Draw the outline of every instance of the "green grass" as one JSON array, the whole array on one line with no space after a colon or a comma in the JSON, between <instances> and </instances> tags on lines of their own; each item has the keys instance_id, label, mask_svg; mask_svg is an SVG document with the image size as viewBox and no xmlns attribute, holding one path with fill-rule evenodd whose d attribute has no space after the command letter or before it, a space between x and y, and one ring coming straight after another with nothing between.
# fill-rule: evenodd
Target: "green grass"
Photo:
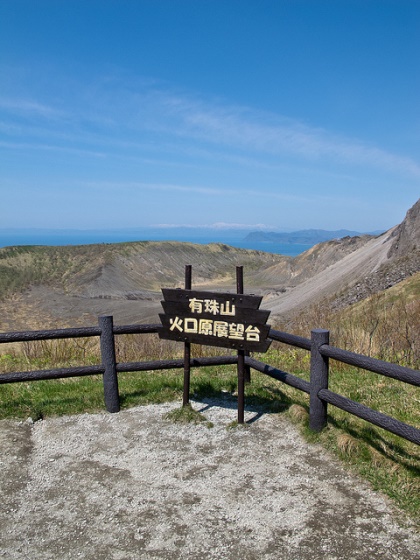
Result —
<instances>
[{"instance_id":1,"label":"green grass","mask_svg":"<svg viewBox=\"0 0 420 560\"><path fill-rule=\"evenodd\" d=\"M184 424L191 423L196 424L201 423L205 423L208 428L213 427L213 423L208 421L204 415L193 408L190 403L175 409L174 409L164 415L164 418L169 420L175 423L179 423Z\"/></svg>"},{"instance_id":2,"label":"green grass","mask_svg":"<svg viewBox=\"0 0 420 560\"><path fill-rule=\"evenodd\" d=\"M308 429L308 395L252 370L250 384L246 384L246 407L260 411L287 415L289 419L297 425L308 442L320 443L351 469L369 481L373 488L386 494L413 519L420 519L420 447L329 405L328 426L318 435ZM101 375L61 380L29 382L0 385L0 418L39 419L50 416L105 411ZM420 389L382 376L331 362L330 389L416 427L420 426ZM121 409L125 409L139 405L181 400L183 389L183 370L118 374ZM191 398L198 400L211 397L235 396L237 385L236 366L193 368L190 389ZM270 364L308 380L309 356L307 352L294 349L285 349L279 345L260 358ZM34 369L47 366L48 360L39 355L30 369L25 356L7 354L0 356L0 371ZM177 409L181 419L189 411ZM85 357L86 363L93 363L95 357Z\"/></svg>"}]
</instances>

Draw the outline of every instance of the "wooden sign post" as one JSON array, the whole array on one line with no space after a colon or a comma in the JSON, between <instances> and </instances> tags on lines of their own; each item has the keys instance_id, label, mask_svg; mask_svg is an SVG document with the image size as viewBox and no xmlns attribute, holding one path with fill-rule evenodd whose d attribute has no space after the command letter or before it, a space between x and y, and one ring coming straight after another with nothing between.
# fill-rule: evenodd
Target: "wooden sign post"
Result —
<instances>
[{"instance_id":1,"label":"wooden sign post","mask_svg":"<svg viewBox=\"0 0 420 560\"><path fill-rule=\"evenodd\" d=\"M184 344L184 373L183 396L183 406L189 405L190 381L190 374L191 366L190 368L191 350L191 343L187 341ZM192 286L192 265L185 265L185 289L190 290Z\"/></svg>"},{"instance_id":2,"label":"wooden sign post","mask_svg":"<svg viewBox=\"0 0 420 560\"><path fill-rule=\"evenodd\" d=\"M270 326L266 324L270 311L260 310L262 296L247 295L243 294L243 267L237 267L237 294L201 291L191 290L191 268L186 267L186 289L162 289L164 300L162 304L164 313L159 315L161 320L162 327L159 332L160 338L184 342L184 390L183 405L189 404L189 379L190 343L220 347L233 348L238 349L238 422L243 424L244 410L245 354L250 351L266 352L272 342L268 337Z\"/></svg>"}]
</instances>

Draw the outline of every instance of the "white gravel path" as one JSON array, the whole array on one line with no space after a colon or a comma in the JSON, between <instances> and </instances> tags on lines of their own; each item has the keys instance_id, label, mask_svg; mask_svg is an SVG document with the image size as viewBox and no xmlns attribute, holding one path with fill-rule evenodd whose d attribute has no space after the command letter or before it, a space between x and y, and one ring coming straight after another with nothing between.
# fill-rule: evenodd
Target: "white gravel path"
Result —
<instances>
[{"instance_id":1,"label":"white gravel path","mask_svg":"<svg viewBox=\"0 0 420 560\"><path fill-rule=\"evenodd\" d=\"M420 535L401 525L387 500L345 470L320 447L307 444L284 416L246 410L246 421L253 420L247 428L225 429L236 417L235 402L210 400L193 403L215 426L174 424L162 418L164 413L181 405L176 403L138 407L115 414L91 414L47 419L35 423L0 421L0 557L12 560L86 559L90 560L173 559L227 559L232 560L281 559L299 560L344 559L412 560L420 558Z\"/></svg>"}]
</instances>

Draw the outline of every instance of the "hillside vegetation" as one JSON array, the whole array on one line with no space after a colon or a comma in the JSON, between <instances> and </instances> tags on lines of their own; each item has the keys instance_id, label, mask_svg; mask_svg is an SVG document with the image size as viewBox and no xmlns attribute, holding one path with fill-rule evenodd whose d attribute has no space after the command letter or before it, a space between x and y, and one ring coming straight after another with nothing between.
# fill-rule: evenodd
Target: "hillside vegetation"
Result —
<instances>
[{"instance_id":1,"label":"hillside vegetation","mask_svg":"<svg viewBox=\"0 0 420 560\"><path fill-rule=\"evenodd\" d=\"M238 249L219 243L204 245L175 242L140 242L59 247L21 246L0 249L0 329L5 330L39 327L56 324L94 324L98 315L112 314L116 322L158 322L162 287L183 287L185 264L193 265L193 288L234 291L236 287L235 277L237 264L244 267L246 292L264 295L263 307L271 310L270 323L296 327L302 316L310 317L313 309L322 309L326 321L346 323L343 313L350 318L357 311L345 312L365 299L370 310L377 304L384 309L384 316L390 317L390 305L383 302L393 300L393 309L398 309L394 299L400 299L400 310L394 312L400 326L404 317L411 321L411 311L417 304L404 301L405 289L389 291L411 277L415 280L420 268L420 199L408 212L404 222L379 236L346 237L321 243L295 258L255 251ZM390 327L388 320L378 319L379 323ZM319 320L310 327L321 326ZM382 292L387 293L386 298L379 297ZM361 313L369 317L372 311ZM374 334L381 330L377 325ZM379 298L371 299L376 293Z\"/></svg>"},{"instance_id":2,"label":"hillside vegetation","mask_svg":"<svg viewBox=\"0 0 420 560\"><path fill-rule=\"evenodd\" d=\"M331 344L358 353L418 369L420 365L420 271L392 287L374 294L354 304L339 309L333 305L337 302L334 298L314 304L301 311L285 322L278 320L278 328L308 337L310 332L315 327L328 328L331 333Z\"/></svg>"},{"instance_id":3,"label":"hillside vegetation","mask_svg":"<svg viewBox=\"0 0 420 560\"><path fill-rule=\"evenodd\" d=\"M115 294L120 295L141 290L159 291L162 286L182 285L185 264L192 264L194 269L194 284L199 285L210 283L216 285L230 285L235 283L235 265L240 263L245 267L248 275L253 276L255 272L291 258L257 251L250 251L238 249L222 244L197 245L192 243L170 242L148 242L55 247L31 246L8 247L0 249L0 296L3 298L9 294L42 284L61 289L65 292L73 295L80 294L95 297Z\"/></svg>"}]
</instances>

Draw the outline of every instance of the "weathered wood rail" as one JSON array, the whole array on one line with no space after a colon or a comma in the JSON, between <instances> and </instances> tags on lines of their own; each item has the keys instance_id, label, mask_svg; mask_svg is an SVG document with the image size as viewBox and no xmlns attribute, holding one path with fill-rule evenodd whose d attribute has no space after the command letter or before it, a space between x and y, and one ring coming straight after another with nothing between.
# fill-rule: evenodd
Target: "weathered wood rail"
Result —
<instances>
[{"instance_id":1,"label":"weathered wood rail","mask_svg":"<svg viewBox=\"0 0 420 560\"><path fill-rule=\"evenodd\" d=\"M311 353L310 374L310 382L245 355L245 364L249 367L304 392L309 395L309 427L318 432L327 425L327 409L330 404L410 441L420 445L420 429L402 422L341 395L328 390L329 366L329 358L416 386L420 387L420 371L375 359L338 348L329 345L329 331L322 329L313 330L310 339L279 331L270 328L269 336L272 340L307 350ZM137 334L158 333L161 325L155 324L114 326L112 317L99 317L99 325L95 327L69 328L63 329L0 333L0 344L29 341L96 337L100 337L101 359L102 363L98 365L8 373L0 374L0 384L103 374L103 380L105 407L110 412L118 412L120 408L118 385L118 373L125 372L147 371L185 368L185 359L164 360L118 363L115 351L115 336L126 334ZM238 364L238 356L219 356L203 358L189 358L189 367L199 367Z\"/></svg>"}]
</instances>

